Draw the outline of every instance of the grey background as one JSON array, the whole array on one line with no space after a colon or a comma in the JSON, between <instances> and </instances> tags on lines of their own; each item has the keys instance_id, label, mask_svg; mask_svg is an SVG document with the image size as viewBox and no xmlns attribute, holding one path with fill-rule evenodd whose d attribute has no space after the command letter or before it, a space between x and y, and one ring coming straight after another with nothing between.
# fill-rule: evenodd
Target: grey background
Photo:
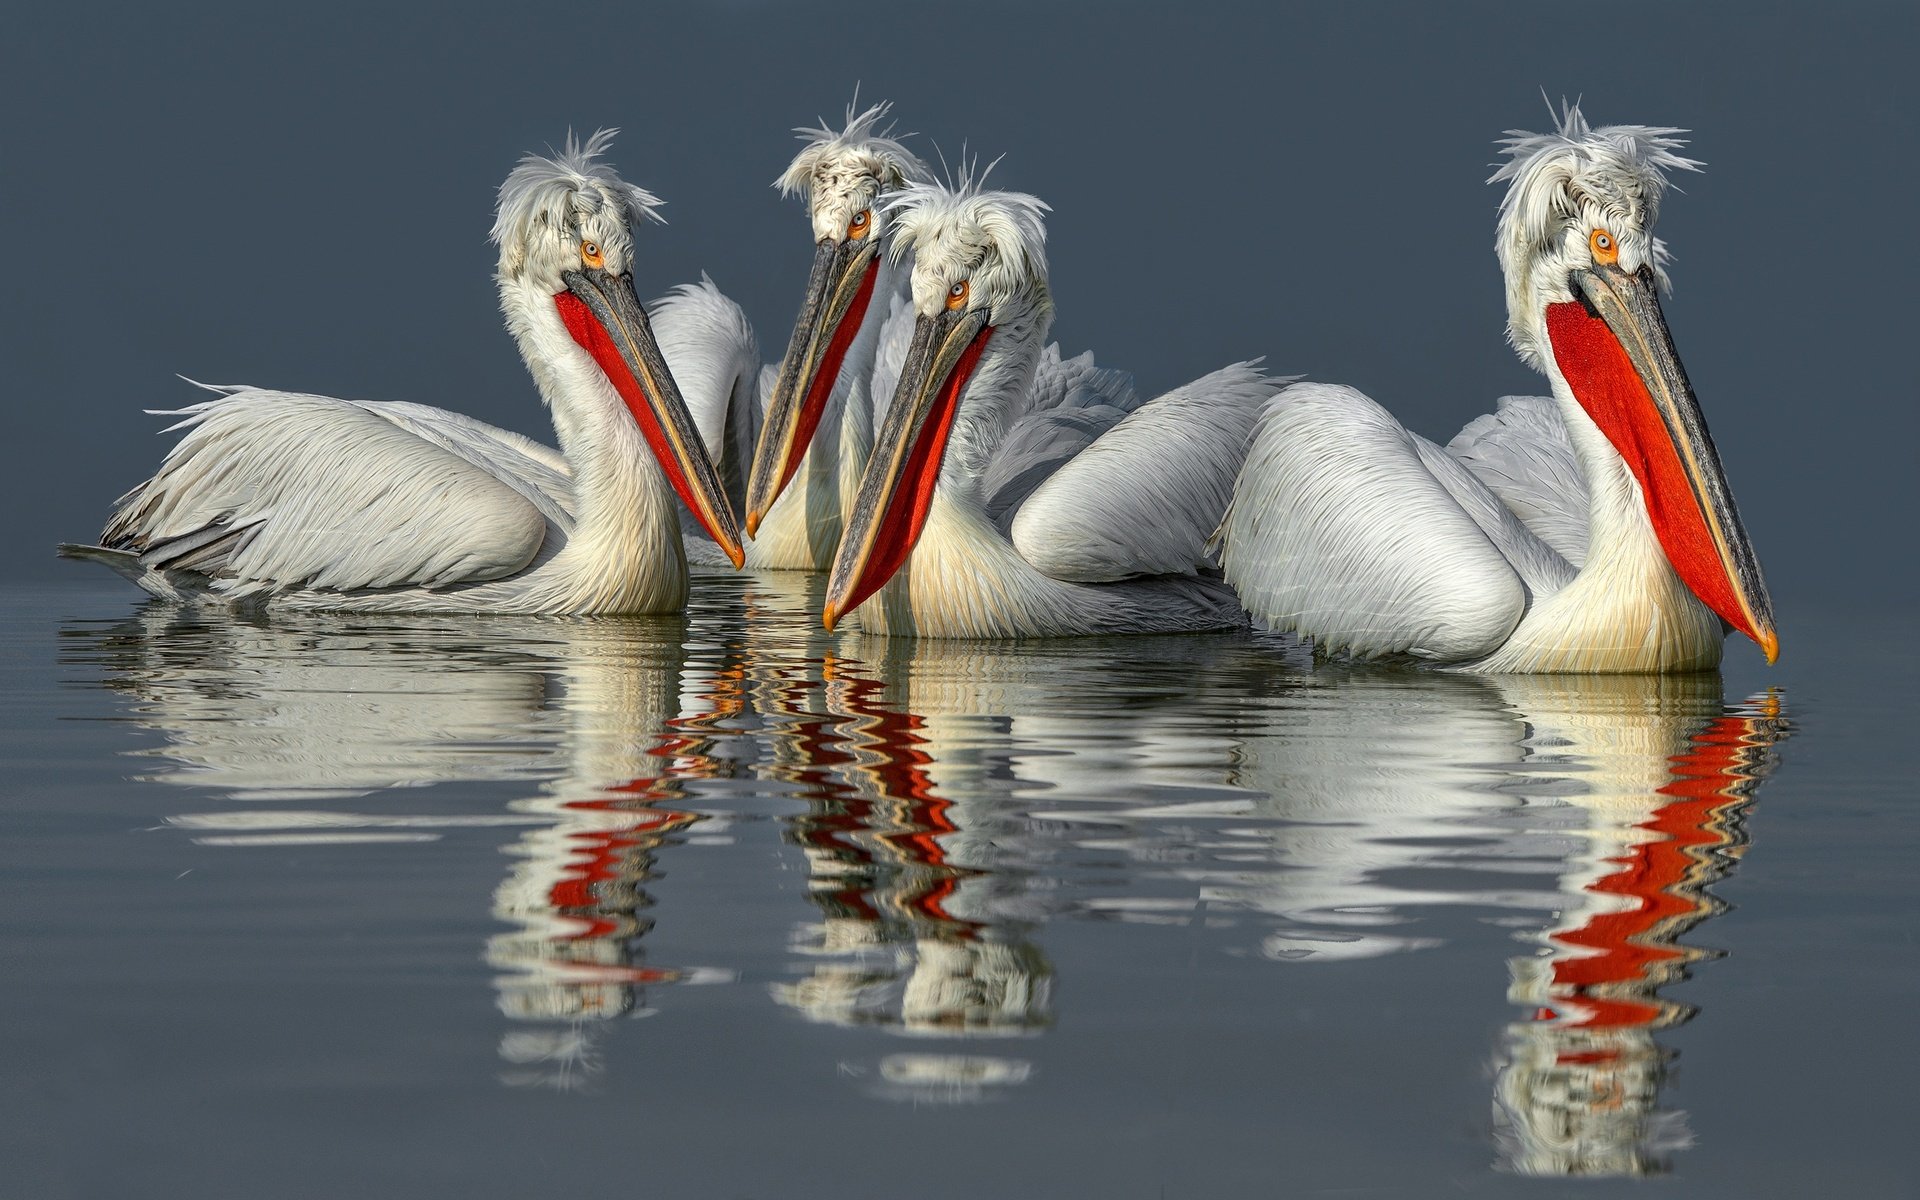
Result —
<instances>
[{"instance_id":1,"label":"grey background","mask_svg":"<svg viewBox=\"0 0 1920 1200\"><path fill-rule=\"evenodd\" d=\"M10 416L3 568L9 578L57 577L88 568L53 560L53 542L93 536L113 496L149 471L166 446L141 410L195 399L172 375L446 405L545 437L545 416L497 318L486 237L493 189L520 154L603 124L623 126L612 161L667 200L668 227L645 232L639 273L644 296L707 270L748 309L767 356L783 347L811 249L802 213L767 186L795 149L788 127L838 115L852 94L891 99L920 148L1007 155L995 179L1049 200L1059 338L1164 388L1241 356L1362 387L1423 432L1444 438L1504 392L1539 390L1504 344L1488 169L1500 131L1546 121L1540 92L1583 96L1592 120L1685 125L1709 171L1682 179L1660 226L1677 257L1668 315L1772 583L1790 652L1796 607L1903 604L1915 578L1904 528L1912 502L1913 388L1905 365L1915 264L1912 60L1920 27L1914 5L1045 5L949 4L332 6L290 13L233 3L90 9L12 5L0 43L7 284L0 314Z\"/></svg>"}]
</instances>

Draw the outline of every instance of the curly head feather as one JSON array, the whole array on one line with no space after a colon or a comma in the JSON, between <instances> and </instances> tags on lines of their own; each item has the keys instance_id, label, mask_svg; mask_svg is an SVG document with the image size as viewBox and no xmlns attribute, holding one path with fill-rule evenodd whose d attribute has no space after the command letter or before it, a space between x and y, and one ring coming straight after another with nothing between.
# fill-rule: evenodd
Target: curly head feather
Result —
<instances>
[{"instance_id":1,"label":"curly head feather","mask_svg":"<svg viewBox=\"0 0 1920 1200\"><path fill-rule=\"evenodd\" d=\"M810 199L816 187L830 181L829 177L850 169L865 171L879 181L883 191L932 178L926 164L894 135L892 123L880 124L889 114L892 104L884 101L857 111L857 99L847 107L844 127L835 132L822 117L818 127L796 127L794 133L806 144L773 184L783 196L801 195Z\"/></svg>"},{"instance_id":2,"label":"curly head feather","mask_svg":"<svg viewBox=\"0 0 1920 1200\"><path fill-rule=\"evenodd\" d=\"M920 302L918 283L923 275L932 281L967 276L975 292L998 302L1038 287L1044 295L1047 279L1045 214L1051 210L1045 202L1027 193L984 190L985 171L976 178L971 168L963 165L959 178L951 183L915 183L901 190L886 207L889 217L896 225L890 252L897 262L910 252L916 256L916 304Z\"/></svg>"},{"instance_id":3,"label":"curly head feather","mask_svg":"<svg viewBox=\"0 0 1920 1200\"><path fill-rule=\"evenodd\" d=\"M1652 233L1671 170L1699 170L1702 164L1677 153L1686 143L1679 128L1632 125L1591 127L1577 104L1562 104L1558 128L1546 134L1510 129L1499 143L1507 158L1487 180L1510 185L1500 205L1496 250L1509 286L1509 339L1527 362L1543 367L1546 352L1539 326L1537 285L1553 287L1582 251L1589 226L1605 226L1618 240L1623 261L1650 265L1664 288L1669 251Z\"/></svg>"},{"instance_id":4,"label":"curly head feather","mask_svg":"<svg viewBox=\"0 0 1920 1200\"><path fill-rule=\"evenodd\" d=\"M601 156L619 130L604 127L582 142L570 132L563 149L549 156L525 155L499 188L491 240L501 247L501 271L508 275L516 274L525 261L529 244L542 235L562 235L589 222L608 223L608 218L623 227L650 221L665 223L657 211L663 202L649 191L625 182Z\"/></svg>"}]
</instances>

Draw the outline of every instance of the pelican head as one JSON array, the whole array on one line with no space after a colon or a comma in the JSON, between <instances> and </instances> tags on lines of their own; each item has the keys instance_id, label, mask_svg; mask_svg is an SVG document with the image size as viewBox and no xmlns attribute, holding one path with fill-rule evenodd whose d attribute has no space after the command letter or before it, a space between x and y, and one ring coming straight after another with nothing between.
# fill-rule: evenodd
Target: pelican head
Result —
<instances>
[{"instance_id":1,"label":"pelican head","mask_svg":"<svg viewBox=\"0 0 1920 1200\"><path fill-rule=\"evenodd\" d=\"M880 588L902 566L921 534L936 486L945 478L956 485L978 477L1011 416L1007 406L1031 381L1031 359L1024 379L999 379L1011 366L981 364L990 339L1018 346L1043 340L1054 315L1045 259L1045 203L1029 194L983 190L965 176L955 187L925 182L907 186L886 207L894 226L889 253L897 260L912 251L915 260L910 283L916 322L911 347L848 519L829 580L823 613L828 628Z\"/></svg>"},{"instance_id":2,"label":"pelican head","mask_svg":"<svg viewBox=\"0 0 1920 1200\"><path fill-rule=\"evenodd\" d=\"M492 237L499 248L497 277L504 314L550 404L571 393L547 376L557 363L584 355L631 414L673 488L737 567L743 560L736 519L686 405L660 351L633 284L633 226L660 220L656 196L624 181L599 157L618 130L602 129L583 143L570 135L563 150L550 157L526 155L500 188Z\"/></svg>"},{"instance_id":3,"label":"pelican head","mask_svg":"<svg viewBox=\"0 0 1920 1200\"><path fill-rule=\"evenodd\" d=\"M784 196L800 195L805 199L816 250L807 292L771 397L750 476L745 527L752 534L799 467L835 387L844 356L862 324L875 289L885 241L885 196L907 184L931 178L924 163L901 144L884 121L891 106L884 102L859 111L849 106L845 127L837 132L825 127L796 129L805 146L774 184Z\"/></svg>"},{"instance_id":4,"label":"pelican head","mask_svg":"<svg viewBox=\"0 0 1920 1200\"><path fill-rule=\"evenodd\" d=\"M1769 596L1697 400L1675 349L1659 304L1668 253L1652 232L1670 170L1697 170L1701 164L1679 155L1682 129L1644 126L1590 127L1577 106L1566 106L1553 133L1510 132L1502 144L1508 159L1488 181L1510 184L1500 210L1497 250L1507 283L1510 341L1523 359L1556 381L1629 467L1667 559L1691 591L1726 622L1755 640L1773 661L1778 651Z\"/></svg>"}]
</instances>

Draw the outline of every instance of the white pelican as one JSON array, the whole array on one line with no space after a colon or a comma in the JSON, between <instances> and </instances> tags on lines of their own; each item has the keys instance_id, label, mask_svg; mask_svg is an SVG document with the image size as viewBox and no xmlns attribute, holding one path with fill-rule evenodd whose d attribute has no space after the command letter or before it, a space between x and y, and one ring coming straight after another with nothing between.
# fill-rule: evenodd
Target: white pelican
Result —
<instances>
[{"instance_id":1,"label":"white pelican","mask_svg":"<svg viewBox=\"0 0 1920 1200\"><path fill-rule=\"evenodd\" d=\"M1589 127L1577 107L1567 107L1557 132L1511 132L1503 145L1510 159L1489 181L1511 181L1500 214L1497 250L1506 278L1510 341L1524 360L1547 375L1553 398L1505 399L1498 412L1472 422L1445 450L1405 430L1371 400L1349 387L1300 384L1281 396L1262 418L1220 534L1225 575L1257 618L1313 638L1319 649L1369 657L1392 655L1491 672L1645 672L1713 668L1728 626L1752 637L1773 661L1778 648L1769 597L1697 402L1671 342L1657 299L1666 253L1652 231L1668 170L1698 168L1677 154L1680 130L1639 126Z\"/></svg>"},{"instance_id":2,"label":"white pelican","mask_svg":"<svg viewBox=\"0 0 1920 1200\"><path fill-rule=\"evenodd\" d=\"M240 388L184 410L187 431L152 478L123 497L97 547L62 547L63 553L105 562L156 596L329 609L562 613L661 612L682 608L688 585L677 509L683 500L736 565L742 560L735 518L632 285L632 225L656 218L656 197L623 181L599 157L615 131L604 130L550 158L526 156L501 186L494 227L501 309L555 421L561 452L442 409Z\"/></svg>"},{"instance_id":3,"label":"white pelican","mask_svg":"<svg viewBox=\"0 0 1920 1200\"><path fill-rule=\"evenodd\" d=\"M904 302L909 266L885 255L885 199L902 185L931 179L925 164L880 124L890 109L884 102L858 112L850 105L844 129L802 128L795 131L807 143L775 183L783 195L804 197L817 247L806 295L763 418L745 508L749 567L825 571L839 542L843 510L850 503L872 443L878 380L874 376L885 325L900 344L911 331L911 316Z\"/></svg>"},{"instance_id":4,"label":"white pelican","mask_svg":"<svg viewBox=\"0 0 1920 1200\"><path fill-rule=\"evenodd\" d=\"M964 176L956 187L912 183L888 205L894 258L912 252L913 341L843 532L824 602L826 626L858 608L865 631L890 636L998 638L1197 631L1237 627L1245 618L1224 587L1204 576L1206 538L1225 506L1257 409L1280 386L1249 363L1232 365L1140 406L1109 428L1032 423L1044 436L1008 437L1015 423L1069 403L1071 390L1035 386L1053 310L1044 255L1044 203L1026 194L986 191Z\"/></svg>"}]
</instances>

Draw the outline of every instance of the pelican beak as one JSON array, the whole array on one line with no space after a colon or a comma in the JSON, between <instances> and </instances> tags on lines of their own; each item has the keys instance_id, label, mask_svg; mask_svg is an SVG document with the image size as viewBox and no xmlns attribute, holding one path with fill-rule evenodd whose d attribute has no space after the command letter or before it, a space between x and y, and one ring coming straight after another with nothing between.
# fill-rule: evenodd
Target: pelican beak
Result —
<instances>
[{"instance_id":1,"label":"pelican beak","mask_svg":"<svg viewBox=\"0 0 1920 1200\"><path fill-rule=\"evenodd\" d=\"M1651 522L1671 564L1692 592L1729 624L1760 644L1770 663L1777 659L1778 642L1769 594L1699 405L1674 347L1658 301L1656 280L1650 266L1629 274L1614 264L1573 271L1576 301L1548 306L1548 330L1557 363L1580 404L1613 444L1638 480Z\"/></svg>"},{"instance_id":2,"label":"pelican beak","mask_svg":"<svg viewBox=\"0 0 1920 1200\"><path fill-rule=\"evenodd\" d=\"M677 494L738 569L745 558L736 518L689 411L659 349L645 311L635 295L630 274L616 276L596 267L564 273L567 289L554 299L571 336L592 356L623 399Z\"/></svg>"},{"instance_id":3,"label":"pelican beak","mask_svg":"<svg viewBox=\"0 0 1920 1200\"><path fill-rule=\"evenodd\" d=\"M860 327L873 293L880 263L879 238L870 236L837 243L823 239L817 248L805 299L764 418L751 470L745 522L749 537L756 534L760 523L800 466L835 386L846 351Z\"/></svg>"},{"instance_id":4,"label":"pelican beak","mask_svg":"<svg viewBox=\"0 0 1920 1200\"><path fill-rule=\"evenodd\" d=\"M924 528L958 401L993 331L985 309L959 309L919 317L899 383L865 471L829 577L822 619L828 630L885 584L907 559Z\"/></svg>"}]
</instances>

